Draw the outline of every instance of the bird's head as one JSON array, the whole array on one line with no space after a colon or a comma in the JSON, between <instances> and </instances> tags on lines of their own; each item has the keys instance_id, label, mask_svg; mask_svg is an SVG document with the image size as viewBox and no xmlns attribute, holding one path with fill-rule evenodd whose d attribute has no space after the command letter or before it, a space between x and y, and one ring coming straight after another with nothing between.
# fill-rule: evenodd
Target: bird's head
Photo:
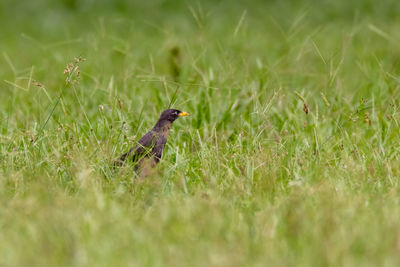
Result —
<instances>
[{"instance_id":1,"label":"bird's head","mask_svg":"<svg viewBox=\"0 0 400 267\"><path fill-rule=\"evenodd\" d=\"M164 111L163 111L159 119L159 121L168 121L172 123L173 122L180 117L188 116L189 114L190 113L179 111L181 110L172 109L168 109Z\"/></svg>"}]
</instances>

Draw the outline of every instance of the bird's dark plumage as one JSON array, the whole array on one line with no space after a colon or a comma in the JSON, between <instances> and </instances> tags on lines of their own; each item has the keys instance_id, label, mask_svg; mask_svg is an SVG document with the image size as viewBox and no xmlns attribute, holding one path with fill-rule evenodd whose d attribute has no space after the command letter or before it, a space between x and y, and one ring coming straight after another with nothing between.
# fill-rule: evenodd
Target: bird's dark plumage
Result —
<instances>
[{"instance_id":1,"label":"bird's dark plumage","mask_svg":"<svg viewBox=\"0 0 400 267\"><path fill-rule=\"evenodd\" d=\"M168 109L163 112L155 125L152 130L145 134L138 142L137 146L131 149L126 153L122 155L115 165L120 166L128 159L132 159L135 165L135 171L139 170L142 166L145 159L148 158L151 160L151 165L154 166L160 161L167 140L171 125L176 119L180 117L189 115L188 113L184 112L174 109Z\"/></svg>"}]
</instances>

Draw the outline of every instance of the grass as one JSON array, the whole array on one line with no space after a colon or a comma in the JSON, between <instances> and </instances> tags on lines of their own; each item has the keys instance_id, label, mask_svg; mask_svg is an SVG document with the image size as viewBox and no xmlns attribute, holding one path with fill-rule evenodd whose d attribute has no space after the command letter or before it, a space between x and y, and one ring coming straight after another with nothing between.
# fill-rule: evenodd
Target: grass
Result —
<instances>
[{"instance_id":1,"label":"grass","mask_svg":"<svg viewBox=\"0 0 400 267\"><path fill-rule=\"evenodd\" d=\"M1 41L0 72L0 266L303 266L398 266L400 262L400 188L399 69L400 63L399 2L387 0L378 5L373 1L269 1L236 2L220 1L189 2L185 1L53 1L39 0L34 3L16 3L6 0L0 4ZM170 106L190 112L193 116L175 121L162 161L147 180L134 180L132 165L115 172L110 169L113 160L129 149L156 121L160 112Z\"/></svg>"}]
</instances>

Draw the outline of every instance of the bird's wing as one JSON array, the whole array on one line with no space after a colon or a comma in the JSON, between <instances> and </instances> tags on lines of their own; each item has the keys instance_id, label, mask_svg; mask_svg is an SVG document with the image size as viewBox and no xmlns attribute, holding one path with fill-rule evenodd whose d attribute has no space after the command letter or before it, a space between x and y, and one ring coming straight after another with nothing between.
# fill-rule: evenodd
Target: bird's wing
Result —
<instances>
[{"instance_id":1,"label":"bird's wing","mask_svg":"<svg viewBox=\"0 0 400 267\"><path fill-rule=\"evenodd\" d=\"M151 131L146 134L139 140L137 145L134 149L133 160L135 161L147 154L151 151L153 146L154 146L156 141L155 139L156 137L154 132L152 131Z\"/></svg>"},{"instance_id":2,"label":"bird's wing","mask_svg":"<svg viewBox=\"0 0 400 267\"><path fill-rule=\"evenodd\" d=\"M122 165L122 164L127 158L128 157L132 156L132 161L136 162L145 156L151 150L154 145L155 141L155 135L153 131L151 131L147 133L138 141L138 143L135 147L130 149L128 152L123 154L120 158L118 162L118 165Z\"/></svg>"}]
</instances>

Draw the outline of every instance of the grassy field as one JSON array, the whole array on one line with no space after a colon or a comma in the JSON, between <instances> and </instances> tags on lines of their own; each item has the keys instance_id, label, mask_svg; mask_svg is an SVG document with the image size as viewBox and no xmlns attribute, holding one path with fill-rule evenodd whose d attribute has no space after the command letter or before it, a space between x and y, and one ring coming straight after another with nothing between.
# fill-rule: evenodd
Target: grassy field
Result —
<instances>
[{"instance_id":1,"label":"grassy field","mask_svg":"<svg viewBox=\"0 0 400 267\"><path fill-rule=\"evenodd\" d=\"M73 1L20 1L2 0L0 7L0 266L400 266L400 260L400 101L400 1L305 1ZM135 179L132 165L116 171L111 170L112 161L130 148L156 121L160 113L170 105L193 115L175 121L162 161L146 180Z\"/></svg>"}]
</instances>

